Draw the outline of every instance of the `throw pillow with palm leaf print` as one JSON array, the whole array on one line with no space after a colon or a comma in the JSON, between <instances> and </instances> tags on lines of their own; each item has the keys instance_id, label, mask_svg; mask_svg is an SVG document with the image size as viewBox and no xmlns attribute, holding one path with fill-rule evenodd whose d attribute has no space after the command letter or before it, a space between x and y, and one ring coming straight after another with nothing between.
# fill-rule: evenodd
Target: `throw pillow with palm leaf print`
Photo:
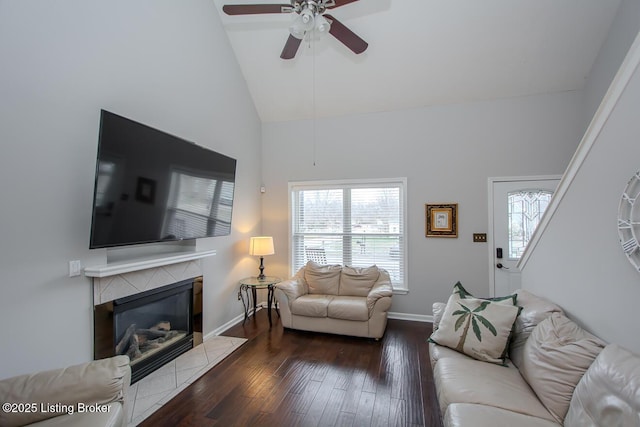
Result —
<instances>
[{"instance_id":1,"label":"throw pillow with palm leaf print","mask_svg":"<svg viewBox=\"0 0 640 427\"><path fill-rule=\"evenodd\" d=\"M501 296L485 298L481 298L479 299L487 300L501 304L514 305L518 305L517 303L518 293L512 293L512 294ZM453 287L453 294L457 294L461 298L477 298L466 290L463 286L459 280ZM505 347L505 352L502 358L506 358L513 338L515 333L516 323L515 321L508 341L507 347ZM519 315L523 308L519 306Z\"/></svg>"},{"instance_id":2,"label":"throw pillow with palm leaf print","mask_svg":"<svg viewBox=\"0 0 640 427\"><path fill-rule=\"evenodd\" d=\"M501 302L507 304L516 305L517 301L517 294L514 293L509 295L489 298L481 298L483 299L495 302ZM457 294L461 299L470 298L477 298L466 290L463 286L459 280L453 287L453 294Z\"/></svg>"},{"instance_id":3,"label":"throw pillow with palm leaf print","mask_svg":"<svg viewBox=\"0 0 640 427\"><path fill-rule=\"evenodd\" d=\"M445 308L439 327L431 336L429 340L437 344L448 347L472 357L476 359L493 363L504 364L506 351L514 322L520 310L518 306L474 298L462 298L455 292L450 297Z\"/></svg>"},{"instance_id":4,"label":"throw pillow with palm leaf print","mask_svg":"<svg viewBox=\"0 0 640 427\"><path fill-rule=\"evenodd\" d=\"M438 302L433 304L433 332L438 329L440 320L446 304ZM481 298L483 299L503 304L516 305L517 299L517 294L515 293L510 295L488 298ZM452 293L462 299L469 298L475 298L475 296L473 295L464 288L459 280L453 287ZM513 330L512 335L513 337Z\"/></svg>"}]
</instances>

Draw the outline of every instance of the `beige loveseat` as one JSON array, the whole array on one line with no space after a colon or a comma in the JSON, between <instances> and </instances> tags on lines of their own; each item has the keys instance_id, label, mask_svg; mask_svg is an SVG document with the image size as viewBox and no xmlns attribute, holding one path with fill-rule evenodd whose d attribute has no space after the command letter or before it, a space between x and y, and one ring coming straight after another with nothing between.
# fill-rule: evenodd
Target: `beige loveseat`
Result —
<instances>
[{"instance_id":1,"label":"beige loveseat","mask_svg":"<svg viewBox=\"0 0 640 427\"><path fill-rule=\"evenodd\" d=\"M392 300L392 288L388 272L376 266L361 268L336 265L321 265L310 260L292 279L276 284L275 295L280 309L282 325L286 328L372 338L378 339L382 337L386 328L387 316Z\"/></svg>"},{"instance_id":2,"label":"beige loveseat","mask_svg":"<svg viewBox=\"0 0 640 427\"><path fill-rule=\"evenodd\" d=\"M475 359L445 346L430 343L430 353L439 404L444 426L494 427L499 426L542 427L564 426L575 427L640 427L640 357L614 344L607 344L585 331L565 316L560 306L520 289L517 293L517 303L522 309L516 320L513 338L508 348L509 358L505 359L505 366ZM433 305L434 330L440 326L446 305L441 302Z\"/></svg>"},{"instance_id":3,"label":"beige loveseat","mask_svg":"<svg viewBox=\"0 0 640 427\"><path fill-rule=\"evenodd\" d=\"M94 427L122 427L126 425L125 396L130 384L131 373L128 356L117 356L90 362L65 368L18 376L0 381L0 400L4 406L0 414L0 426L8 427L29 425L43 427L63 426Z\"/></svg>"}]
</instances>

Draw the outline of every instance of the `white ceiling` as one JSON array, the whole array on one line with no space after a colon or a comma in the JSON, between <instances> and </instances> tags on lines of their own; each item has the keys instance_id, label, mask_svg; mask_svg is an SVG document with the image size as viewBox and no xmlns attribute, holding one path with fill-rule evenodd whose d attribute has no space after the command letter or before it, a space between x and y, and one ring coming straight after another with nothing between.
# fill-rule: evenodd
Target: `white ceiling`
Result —
<instances>
[{"instance_id":1,"label":"white ceiling","mask_svg":"<svg viewBox=\"0 0 640 427\"><path fill-rule=\"evenodd\" d=\"M214 0L261 119L266 122L293 120L391 110L581 89L613 20L621 0L362 0L334 9L330 13L370 44L362 55L355 55L329 34L312 44L303 42L295 59L286 61L279 58L288 34L291 14L228 16L221 11L223 4L260 3L288 3L268 0Z\"/></svg>"}]
</instances>

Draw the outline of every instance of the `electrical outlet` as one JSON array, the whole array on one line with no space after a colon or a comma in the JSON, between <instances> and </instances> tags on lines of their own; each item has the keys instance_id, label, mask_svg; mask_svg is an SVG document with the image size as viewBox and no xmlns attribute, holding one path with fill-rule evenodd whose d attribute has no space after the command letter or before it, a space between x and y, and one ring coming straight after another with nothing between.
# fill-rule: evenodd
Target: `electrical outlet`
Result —
<instances>
[{"instance_id":1,"label":"electrical outlet","mask_svg":"<svg viewBox=\"0 0 640 427\"><path fill-rule=\"evenodd\" d=\"M474 233L473 236L473 242L487 242L487 234L485 233Z\"/></svg>"}]
</instances>

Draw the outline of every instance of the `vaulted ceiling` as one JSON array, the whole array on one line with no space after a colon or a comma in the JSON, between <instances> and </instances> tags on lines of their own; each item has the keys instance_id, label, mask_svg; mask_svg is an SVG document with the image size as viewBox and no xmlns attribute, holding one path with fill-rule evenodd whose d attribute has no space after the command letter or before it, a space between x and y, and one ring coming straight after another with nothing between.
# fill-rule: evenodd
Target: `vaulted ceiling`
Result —
<instances>
[{"instance_id":1,"label":"vaulted ceiling","mask_svg":"<svg viewBox=\"0 0 640 427\"><path fill-rule=\"evenodd\" d=\"M361 0L330 10L332 15L369 43L368 50L357 56L329 34L309 42L303 42L293 60L280 60L280 54L289 34L292 14L273 14L229 16L222 11L223 4L278 3L268 0L214 0L261 119L266 122L293 120L393 110L581 89L612 23L621 0Z\"/></svg>"}]
</instances>

